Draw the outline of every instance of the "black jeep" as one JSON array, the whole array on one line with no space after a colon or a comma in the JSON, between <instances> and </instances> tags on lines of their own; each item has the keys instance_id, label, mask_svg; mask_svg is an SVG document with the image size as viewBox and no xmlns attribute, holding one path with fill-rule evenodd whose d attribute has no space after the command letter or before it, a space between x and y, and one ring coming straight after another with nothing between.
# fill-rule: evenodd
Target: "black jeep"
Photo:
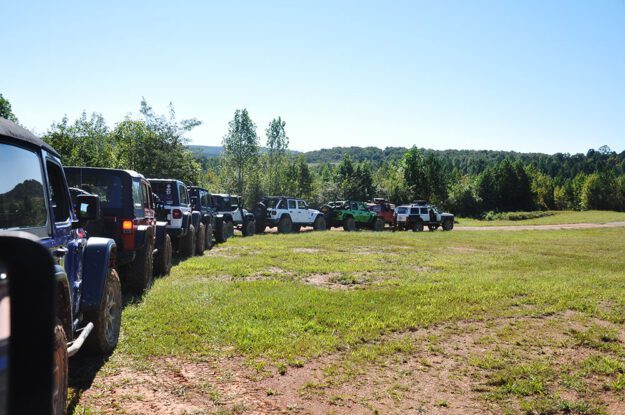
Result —
<instances>
[{"instance_id":1,"label":"black jeep","mask_svg":"<svg viewBox=\"0 0 625 415\"><path fill-rule=\"evenodd\" d=\"M211 195L209 191L203 188L195 186L188 187L193 211L196 211L200 212L199 223L204 225L205 229L205 238L204 249L211 249L214 244L214 238L219 242L225 242L227 235L223 223L223 215L217 214L213 207ZM195 244L198 246L197 251L199 247L199 244Z\"/></svg>"},{"instance_id":2,"label":"black jeep","mask_svg":"<svg viewBox=\"0 0 625 415\"><path fill-rule=\"evenodd\" d=\"M118 248L117 262L124 286L137 295L151 287L153 275L167 275L171 268L172 246L170 237L166 233L166 221L157 222L155 215L155 207L150 183L140 174L129 170L83 167L66 167L65 172L74 197L82 191L99 196L101 205L102 215L101 220L88 222L87 230L91 236L100 236L114 239Z\"/></svg>"}]
</instances>

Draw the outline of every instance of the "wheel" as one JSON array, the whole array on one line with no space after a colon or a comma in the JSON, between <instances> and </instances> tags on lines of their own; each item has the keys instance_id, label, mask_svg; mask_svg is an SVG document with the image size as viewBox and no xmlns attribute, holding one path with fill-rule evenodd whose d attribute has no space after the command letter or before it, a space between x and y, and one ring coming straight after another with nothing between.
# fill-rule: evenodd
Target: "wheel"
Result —
<instances>
[{"instance_id":1,"label":"wheel","mask_svg":"<svg viewBox=\"0 0 625 415\"><path fill-rule=\"evenodd\" d=\"M354 217L349 217L345 219L343 225L344 231L351 232L355 230L356 228L356 224L354 219L352 218Z\"/></svg>"},{"instance_id":2,"label":"wheel","mask_svg":"<svg viewBox=\"0 0 625 415\"><path fill-rule=\"evenodd\" d=\"M290 217L285 215L280 220L278 224L278 232L281 233L290 233L292 230L292 221Z\"/></svg>"},{"instance_id":3,"label":"wheel","mask_svg":"<svg viewBox=\"0 0 625 415\"><path fill-rule=\"evenodd\" d=\"M448 231L452 230L454 225L453 220L447 220L443 223L442 228L444 231Z\"/></svg>"},{"instance_id":4,"label":"wheel","mask_svg":"<svg viewBox=\"0 0 625 415\"><path fill-rule=\"evenodd\" d=\"M246 237L253 236L256 228L255 221L250 221L248 222L247 222L243 229L242 235Z\"/></svg>"},{"instance_id":5,"label":"wheel","mask_svg":"<svg viewBox=\"0 0 625 415\"><path fill-rule=\"evenodd\" d=\"M170 273L172 265L172 243L171 238L167 233L164 238L163 245L159 250L157 254L156 259L154 266L154 274L161 276L167 275Z\"/></svg>"},{"instance_id":6,"label":"wheel","mask_svg":"<svg viewBox=\"0 0 625 415\"><path fill-rule=\"evenodd\" d=\"M422 221L417 221L419 222L415 222L413 226L413 231L416 232L422 232L424 229L424 225Z\"/></svg>"},{"instance_id":7,"label":"wheel","mask_svg":"<svg viewBox=\"0 0 625 415\"><path fill-rule=\"evenodd\" d=\"M117 345L119 336L121 320L122 302L121 285L116 271L111 267L107 276L98 309L94 311L86 313L87 320L93 322L94 327L91 333L87 338L85 345L85 349L90 352L96 354L108 354L112 352Z\"/></svg>"},{"instance_id":8,"label":"wheel","mask_svg":"<svg viewBox=\"0 0 625 415\"><path fill-rule=\"evenodd\" d=\"M204 252L205 248L206 238L206 228L204 224L200 222L199 227L196 236L195 251L195 255L202 256Z\"/></svg>"},{"instance_id":9,"label":"wheel","mask_svg":"<svg viewBox=\"0 0 625 415\"><path fill-rule=\"evenodd\" d=\"M212 224L208 223L206 227L205 246L206 249L209 250L214 246L214 232Z\"/></svg>"},{"instance_id":10,"label":"wheel","mask_svg":"<svg viewBox=\"0 0 625 415\"><path fill-rule=\"evenodd\" d=\"M228 238L227 231L224 221L217 223L217 230L216 228L215 238L218 243L222 243L226 242Z\"/></svg>"},{"instance_id":11,"label":"wheel","mask_svg":"<svg viewBox=\"0 0 625 415\"><path fill-rule=\"evenodd\" d=\"M292 228L292 232L297 233L299 233L301 229L301 225L293 225Z\"/></svg>"},{"instance_id":12,"label":"wheel","mask_svg":"<svg viewBox=\"0 0 625 415\"><path fill-rule=\"evenodd\" d=\"M379 217L374 219L372 228L374 232L375 231L379 232L384 230L384 221L380 218Z\"/></svg>"},{"instance_id":13,"label":"wheel","mask_svg":"<svg viewBox=\"0 0 625 415\"><path fill-rule=\"evenodd\" d=\"M140 295L151 287L153 280L154 271L153 268L153 259L154 241L151 233L146 233L146 242L143 247L143 248L137 251L135 259L127 268L124 280L129 289L133 294Z\"/></svg>"},{"instance_id":14,"label":"wheel","mask_svg":"<svg viewBox=\"0 0 625 415\"><path fill-rule=\"evenodd\" d=\"M186 234L180 242L180 255L184 258L192 257L195 252L195 239L196 235L194 226L189 224L189 228Z\"/></svg>"},{"instance_id":15,"label":"wheel","mask_svg":"<svg viewBox=\"0 0 625 415\"><path fill-rule=\"evenodd\" d=\"M68 367L67 338L65 332L61 323L57 321L54 331L53 372L52 410L52 415L63 415L66 413L68 384Z\"/></svg>"},{"instance_id":16,"label":"wheel","mask_svg":"<svg viewBox=\"0 0 625 415\"><path fill-rule=\"evenodd\" d=\"M313 224L313 226L314 230L319 231L325 231L327 228L327 224L326 220L324 216L318 215Z\"/></svg>"},{"instance_id":17,"label":"wheel","mask_svg":"<svg viewBox=\"0 0 625 415\"><path fill-rule=\"evenodd\" d=\"M234 236L234 223L231 221L227 221L225 224L226 231L227 235L227 238L230 238Z\"/></svg>"}]
</instances>

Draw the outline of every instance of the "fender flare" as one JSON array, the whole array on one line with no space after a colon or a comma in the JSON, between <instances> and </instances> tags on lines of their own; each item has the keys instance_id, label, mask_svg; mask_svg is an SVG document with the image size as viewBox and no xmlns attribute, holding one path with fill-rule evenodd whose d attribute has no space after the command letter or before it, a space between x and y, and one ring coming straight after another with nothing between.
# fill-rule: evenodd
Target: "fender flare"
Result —
<instances>
[{"instance_id":1,"label":"fender flare","mask_svg":"<svg viewBox=\"0 0 625 415\"><path fill-rule=\"evenodd\" d=\"M156 236L155 247L158 249L162 248L165 240L165 236L167 235L167 222L157 222L156 227Z\"/></svg>"},{"instance_id":2,"label":"fender flare","mask_svg":"<svg viewBox=\"0 0 625 415\"><path fill-rule=\"evenodd\" d=\"M195 229L199 229L199 225L201 221L201 213L198 211L192 211L191 216L191 222Z\"/></svg>"},{"instance_id":3,"label":"fender flare","mask_svg":"<svg viewBox=\"0 0 625 415\"><path fill-rule=\"evenodd\" d=\"M81 303L80 311L91 311L97 309L101 300L105 282L109 272L109 268L114 265L116 257L116 246L114 240L106 238L93 237L88 239L83 256L83 277Z\"/></svg>"},{"instance_id":4,"label":"fender flare","mask_svg":"<svg viewBox=\"0 0 625 415\"><path fill-rule=\"evenodd\" d=\"M224 214L222 218L222 221L225 222L229 221L234 223L233 217L229 214Z\"/></svg>"},{"instance_id":5,"label":"fender flare","mask_svg":"<svg viewBox=\"0 0 625 415\"><path fill-rule=\"evenodd\" d=\"M147 232L149 228L147 225L138 225L135 229L135 250L137 250L142 249L145 245Z\"/></svg>"},{"instance_id":6,"label":"fender flare","mask_svg":"<svg viewBox=\"0 0 625 415\"><path fill-rule=\"evenodd\" d=\"M56 316L62 325L67 337L68 342L73 338L73 313L71 301L71 296L68 277L63 267L55 263L55 271L56 293L55 303L56 309Z\"/></svg>"}]
</instances>

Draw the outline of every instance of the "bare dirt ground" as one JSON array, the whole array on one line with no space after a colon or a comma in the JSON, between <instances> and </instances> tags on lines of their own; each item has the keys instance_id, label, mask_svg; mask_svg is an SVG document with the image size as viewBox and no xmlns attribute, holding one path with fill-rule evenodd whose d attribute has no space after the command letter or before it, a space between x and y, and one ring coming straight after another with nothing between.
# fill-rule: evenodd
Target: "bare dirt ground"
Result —
<instances>
[{"instance_id":1,"label":"bare dirt ground","mask_svg":"<svg viewBox=\"0 0 625 415\"><path fill-rule=\"evenodd\" d=\"M529 399L562 397L573 401L581 399L597 404L608 414L625 414L625 397L622 391L606 390L606 380L598 375L592 375L578 388L564 387L570 380L564 376L591 357L600 355L600 351L576 340L576 334L593 327L605 327L616 332L621 346L625 341L625 331L622 326L581 316L574 311L546 316L503 318L480 321L466 321L409 332L389 334L377 341L309 360L301 364L281 368L253 366L239 356L196 360L184 360L172 357L139 363L125 360L99 373L90 389L86 390L80 398L80 406L88 406L94 413L113 414L349 414L456 414L471 415L519 413L520 397L513 395L497 396L500 372L505 367L543 362L554 372L545 392Z\"/></svg>"},{"instance_id":2,"label":"bare dirt ground","mask_svg":"<svg viewBox=\"0 0 625 415\"><path fill-rule=\"evenodd\" d=\"M621 227L625 226L625 222L609 222L605 223L589 223L567 224L545 225L524 225L502 226L477 226L473 227L465 226L458 226L454 227L454 230L469 231L512 231L535 230L550 230L573 229L611 228L616 227Z\"/></svg>"}]
</instances>

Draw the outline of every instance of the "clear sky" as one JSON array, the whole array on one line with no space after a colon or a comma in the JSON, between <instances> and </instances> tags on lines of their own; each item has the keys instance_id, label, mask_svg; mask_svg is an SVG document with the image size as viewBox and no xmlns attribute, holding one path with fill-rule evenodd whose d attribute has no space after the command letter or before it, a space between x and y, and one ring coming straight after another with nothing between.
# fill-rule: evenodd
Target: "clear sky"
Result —
<instances>
[{"instance_id":1,"label":"clear sky","mask_svg":"<svg viewBox=\"0 0 625 415\"><path fill-rule=\"evenodd\" d=\"M606 144L618 152L625 150L625 0L509 1L219 1L2 1L0 92L10 100L21 123L40 134L66 113L73 120L83 110L102 113L110 126L129 113L137 113L142 95L161 114L171 100L180 118L196 117L204 123L189 135L194 144L219 145L236 108L248 108L264 142L264 130L273 116L283 116L293 150L307 150L337 146L417 146L439 149L493 149L546 152L581 152Z\"/></svg>"}]
</instances>

